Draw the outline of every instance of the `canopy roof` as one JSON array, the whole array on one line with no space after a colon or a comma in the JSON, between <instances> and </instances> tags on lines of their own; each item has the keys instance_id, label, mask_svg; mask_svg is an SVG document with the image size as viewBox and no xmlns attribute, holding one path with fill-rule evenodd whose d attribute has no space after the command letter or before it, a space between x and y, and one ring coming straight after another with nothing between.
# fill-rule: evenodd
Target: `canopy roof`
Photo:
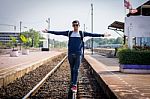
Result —
<instances>
[{"instance_id":1,"label":"canopy roof","mask_svg":"<svg viewBox=\"0 0 150 99\"><path fill-rule=\"evenodd\" d=\"M122 31L123 33L124 29L124 23L122 22L116 21L114 22L108 26L108 29L120 31Z\"/></svg>"}]
</instances>

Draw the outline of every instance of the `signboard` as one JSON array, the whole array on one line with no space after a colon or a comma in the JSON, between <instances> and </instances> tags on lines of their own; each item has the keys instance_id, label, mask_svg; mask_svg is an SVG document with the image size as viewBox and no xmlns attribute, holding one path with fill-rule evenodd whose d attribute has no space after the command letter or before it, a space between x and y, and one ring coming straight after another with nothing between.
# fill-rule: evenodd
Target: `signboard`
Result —
<instances>
[{"instance_id":1,"label":"signboard","mask_svg":"<svg viewBox=\"0 0 150 99\"><path fill-rule=\"evenodd\" d=\"M129 36L129 33L131 33L132 37L150 37L150 16L129 16L131 17L126 17L125 20L125 35L128 36Z\"/></svg>"}]
</instances>

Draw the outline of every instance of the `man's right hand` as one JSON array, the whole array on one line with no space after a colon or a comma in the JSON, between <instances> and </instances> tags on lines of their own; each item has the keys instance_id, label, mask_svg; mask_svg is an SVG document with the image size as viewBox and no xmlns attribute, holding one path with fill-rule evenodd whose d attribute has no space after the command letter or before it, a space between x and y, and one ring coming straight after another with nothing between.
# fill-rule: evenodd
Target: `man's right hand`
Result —
<instances>
[{"instance_id":1,"label":"man's right hand","mask_svg":"<svg viewBox=\"0 0 150 99\"><path fill-rule=\"evenodd\" d=\"M48 33L48 30L46 29L41 31L44 33Z\"/></svg>"}]
</instances>

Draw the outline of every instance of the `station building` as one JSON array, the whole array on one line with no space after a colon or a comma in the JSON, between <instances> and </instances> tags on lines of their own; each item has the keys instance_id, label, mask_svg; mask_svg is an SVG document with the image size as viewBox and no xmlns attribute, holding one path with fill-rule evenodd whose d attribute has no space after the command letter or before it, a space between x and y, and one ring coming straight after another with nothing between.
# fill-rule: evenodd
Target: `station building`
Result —
<instances>
[{"instance_id":1,"label":"station building","mask_svg":"<svg viewBox=\"0 0 150 99\"><path fill-rule=\"evenodd\" d=\"M16 32L0 32L0 43L1 41L4 45L5 44L11 41L11 36L16 38L17 42L19 41L19 37L20 33Z\"/></svg>"},{"instance_id":2,"label":"station building","mask_svg":"<svg viewBox=\"0 0 150 99\"><path fill-rule=\"evenodd\" d=\"M142 5L137 8L138 11L137 12L133 14L131 13L127 14L128 17L133 16L150 16L150 0L148 1ZM150 37L136 37L135 40L135 45L138 46L150 46Z\"/></svg>"},{"instance_id":3,"label":"station building","mask_svg":"<svg viewBox=\"0 0 150 99\"><path fill-rule=\"evenodd\" d=\"M130 13L127 14L127 17L134 16L150 16L150 0L148 1L137 8L135 9L139 10L135 13L134 14ZM126 36L124 35L125 25L123 22L116 21L114 22L108 26L108 29L113 30L124 38L124 45L126 42L125 43L126 39ZM133 44L136 46L150 46L150 37L134 37L133 40ZM120 33L121 31L122 33ZM121 34L123 33L123 35Z\"/></svg>"}]
</instances>

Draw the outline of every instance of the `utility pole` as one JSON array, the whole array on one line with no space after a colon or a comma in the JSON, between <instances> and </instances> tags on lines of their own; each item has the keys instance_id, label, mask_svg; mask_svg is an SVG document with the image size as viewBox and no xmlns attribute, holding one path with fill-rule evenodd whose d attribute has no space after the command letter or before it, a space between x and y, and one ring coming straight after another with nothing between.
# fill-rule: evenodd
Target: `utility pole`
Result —
<instances>
[{"instance_id":1,"label":"utility pole","mask_svg":"<svg viewBox=\"0 0 150 99\"><path fill-rule=\"evenodd\" d=\"M20 38L21 34L21 33L22 21L20 21L20 33L19 37L20 43L20 51L21 49L21 43L22 43Z\"/></svg>"},{"instance_id":2,"label":"utility pole","mask_svg":"<svg viewBox=\"0 0 150 99\"><path fill-rule=\"evenodd\" d=\"M47 18L49 19L45 21L48 23L48 30L50 30L50 18ZM50 39L50 34L48 34L48 47L49 49Z\"/></svg>"},{"instance_id":3,"label":"utility pole","mask_svg":"<svg viewBox=\"0 0 150 99\"><path fill-rule=\"evenodd\" d=\"M93 33L93 4L91 4L91 33ZM92 39L91 46L92 56L93 54L93 36Z\"/></svg>"},{"instance_id":4,"label":"utility pole","mask_svg":"<svg viewBox=\"0 0 150 99\"><path fill-rule=\"evenodd\" d=\"M53 48L55 48L55 39L53 39Z\"/></svg>"},{"instance_id":5,"label":"utility pole","mask_svg":"<svg viewBox=\"0 0 150 99\"><path fill-rule=\"evenodd\" d=\"M14 31L16 31L16 26L14 26Z\"/></svg>"},{"instance_id":6,"label":"utility pole","mask_svg":"<svg viewBox=\"0 0 150 99\"><path fill-rule=\"evenodd\" d=\"M84 25L84 33L85 31L85 23Z\"/></svg>"}]
</instances>

